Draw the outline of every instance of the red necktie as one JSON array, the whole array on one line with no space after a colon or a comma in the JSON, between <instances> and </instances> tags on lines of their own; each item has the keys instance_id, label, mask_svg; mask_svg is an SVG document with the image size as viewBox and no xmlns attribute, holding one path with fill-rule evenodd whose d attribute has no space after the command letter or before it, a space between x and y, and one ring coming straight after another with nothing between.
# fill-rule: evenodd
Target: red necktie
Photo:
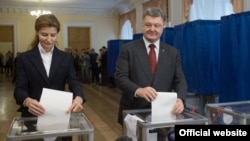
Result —
<instances>
[{"instance_id":1,"label":"red necktie","mask_svg":"<svg viewBox=\"0 0 250 141\"><path fill-rule=\"evenodd\" d=\"M154 44L150 44L149 47L150 47L149 56L150 63L152 72L153 76L154 75L156 71L157 62L156 59L156 55L154 47L155 49L155 45Z\"/></svg>"}]
</instances>

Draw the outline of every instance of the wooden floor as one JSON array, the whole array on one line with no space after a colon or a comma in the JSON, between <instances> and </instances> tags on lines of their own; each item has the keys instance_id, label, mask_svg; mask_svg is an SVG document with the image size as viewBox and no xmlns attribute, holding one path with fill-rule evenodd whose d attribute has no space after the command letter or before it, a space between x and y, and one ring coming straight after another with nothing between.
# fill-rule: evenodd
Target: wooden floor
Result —
<instances>
[{"instance_id":1,"label":"wooden floor","mask_svg":"<svg viewBox=\"0 0 250 141\"><path fill-rule=\"evenodd\" d=\"M94 141L114 141L117 137L122 135L122 128L117 122L118 103L121 95L119 90L114 88L110 88L106 86L103 86L95 84L83 84L84 93L88 101L84 106L84 110L83 111L87 116L92 123L94 127ZM6 135L8 131L10 124L14 117L18 117L20 114L16 111L18 107L15 102L13 96L13 92L14 86L12 83L12 77L8 77L0 73L0 141L6 141ZM78 139L73 138L74 141Z\"/></svg>"}]
</instances>

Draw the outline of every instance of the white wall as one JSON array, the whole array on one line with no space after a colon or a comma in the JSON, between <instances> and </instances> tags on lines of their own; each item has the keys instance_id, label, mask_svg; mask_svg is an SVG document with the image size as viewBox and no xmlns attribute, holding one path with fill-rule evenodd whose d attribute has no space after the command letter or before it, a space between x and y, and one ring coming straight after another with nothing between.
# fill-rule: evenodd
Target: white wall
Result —
<instances>
[{"instance_id":1,"label":"white wall","mask_svg":"<svg viewBox=\"0 0 250 141\"><path fill-rule=\"evenodd\" d=\"M243 3L243 10L246 11L250 11L250 0L244 0Z\"/></svg>"},{"instance_id":2,"label":"white wall","mask_svg":"<svg viewBox=\"0 0 250 141\"><path fill-rule=\"evenodd\" d=\"M114 16L95 16L73 15L69 15L55 14L59 20L61 24L61 30L57 38L59 45L58 47L62 50L64 50L65 46L64 41L64 36L66 36L64 33L64 23L69 23L67 22L76 23L92 23L94 28L93 33L96 36L92 36L92 47L98 50L104 45L106 46L107 45L107 41L113 39L118 39L119 37L119 18ZM26 51L28 48L35 35L34 24L36 18L26 13L1 13L0 11L0 25L5 25L9 23L12 25L14 23L15 30L15 35L16 39L14 43L15 49L14 53L15 52L19 51L20 52Z\"/></svg>"},{"instance_id":3,"label":"white wall","mask_svg":"<svg viewBox=\"0 0 250 141\"><path fill-rule=\"evenodd\" d=\"M13 43L11 42L0 42L0 51L4 56L8 51L12 51L12 49Z\"/></svg>"},{"instance_id":4,"label":"white wall","mask_svg":"<svg viewBox=\"0 0 250 141\"><path fill-rule=\"evenodd\" d=\"M62 30L58 38L59 42L61 48L64 49L64 37L63 24L69 22L90 22L94 24L96 29L94 34L96 35L95 39L92 39L95 43L92 44L94 49L95 48L98 50L101 46L106 45L108 40L117 39L120 37L119 32L122 29L119 29L119 17L103 16L95 17L80 15L60 15L59 13L58 17L62 25ZM15 47L15 52L19 51L23 51L27 49L27 48L34 36L34 24L35 18L30 16L29 14L19 13L2 13L1 11L0 16L0 25L3 20L4 24L9 23L14 23L15 27L15 35L16 37L14 45ZM171 26L176 26L174 25L182 24L182 0L168 0L170 5L169 14L169 18L171 22ZM136 6L136 29L135 33L141 33L142 19L142 5ZM244 0L244 6L243 4L244 11L250 11L250 0Z\"/></svg>"},{"instance_id":5,"label":"white wall","mask_svg":"<svg viewBox=\"0 0 250 141\"><path fill-rule=\"evenodd\" d=\"M182 12L183 14L182 9L183 9L182 6L182 0L168 0L169 2L170 7L169 12L170 15L169 16L170 22L172 27L179 24L182 24Z\"/></svg>"},{"instance_id":6,"label":"white wall","mask_svg":"<svg viewBox=\"0 0 250 141\"><path fill-rule=\"evenodd\" d=\"M136 32L134 33L141 33L142 31L142 23L143 25L142 20L143 10L142 9L142 5L141 5L137 7L136 10Z\"/></svg>"}]
</instances>

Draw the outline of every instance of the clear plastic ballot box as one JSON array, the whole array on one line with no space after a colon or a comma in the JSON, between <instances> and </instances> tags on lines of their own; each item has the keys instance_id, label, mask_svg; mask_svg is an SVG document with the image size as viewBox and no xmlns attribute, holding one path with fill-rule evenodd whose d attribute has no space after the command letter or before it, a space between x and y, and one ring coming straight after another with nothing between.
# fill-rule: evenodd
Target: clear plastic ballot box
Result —
<instances>
[{"instance_id":1,"label":"clear plastic ballot box","mask_svg":"<svg viewBox=\"0 0 250 141\"><path fill-rule=\"evenodd\" d=\"M7 134L7 141L17 141L33 139L40 139L57 137L72 136L77 136L79 141L94 141L94 129L93 127L86 116L82 113L72 113L71 115L68 129L45 131L37 131L36 128L37 117L33 117L25 118L18 117L14 118Z\"/></svg>"},{"instance_id":2,"label":"clear plastic ballot box","mask_svg":"<svg viewBox=\"0 0 250 141\"><path fill-rule=\"evenodd\" d=\"M209 120L209 124L213 124L232 125L249 125L250 123L250 101L240 101L236 102L230 102L218 103L206 104L206 116Z\"/></svg>"},{"instance_id":3,"label":"clear plastic ballot box","mask_svg":"<svg viewBox=\"0 0 250 141\"><path fill-rule=\"evenodd\" d=\"M208 120L206 117L189 110L185 109L183 112L183 113L176 115L176 119L170 120L171 121L155 122L151 122L151 109L142 109L138 110L125 110L124 109L123 114L124 119L128 114L133 115L135 115L144 121L137 120L137 131L139 136L138 137L138 141L155 141L157 140L157 136L156 138L152 138L152 136L150 135L155 129L159 129L168 127L171 128L178 124L180 125L189 124L195 124L204 125L208 124ZM127 128L125 123L124 122L123 130L123 134L126 135L127 135Z\"/></svg>"}]
</instances>

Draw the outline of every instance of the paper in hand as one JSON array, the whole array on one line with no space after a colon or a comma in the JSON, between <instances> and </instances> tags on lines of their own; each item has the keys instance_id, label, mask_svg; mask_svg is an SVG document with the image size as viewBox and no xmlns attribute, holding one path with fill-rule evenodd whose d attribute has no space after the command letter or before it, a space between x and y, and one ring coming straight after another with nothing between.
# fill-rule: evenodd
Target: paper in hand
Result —
<instances>
[{"instance_id":1,"label":"paper in hand","mask_svg":"<svg viewBox=\"0 0 250 141\"><path fill-rule=\"evenodd\" d=\"M66 113L68 109L71 105L72 104L73 94L70 92L61 91L50 89L44 88L42 92L42 95L40 99L40 104L44 106L45 110L45 114L41 116L38 117L37 126L37 130L40 131L60 130L67 129L69 124L70 117L70 113Z\"/></svg>"},{"instance_id":2,"label":"paper in hand","mask_svg":"<svg viewBox=\"0 0 250 141\"><path fill-rule=\"evenodd\" d=\"M175 115L171 113L171 111L177 100L177 93L173 92L157 92L157 96L155 100L151 103L152 105L151 114L151 122L160 122L164 121L175 120L176 118L176 116Z\"/></svg>"}]
</instances>

